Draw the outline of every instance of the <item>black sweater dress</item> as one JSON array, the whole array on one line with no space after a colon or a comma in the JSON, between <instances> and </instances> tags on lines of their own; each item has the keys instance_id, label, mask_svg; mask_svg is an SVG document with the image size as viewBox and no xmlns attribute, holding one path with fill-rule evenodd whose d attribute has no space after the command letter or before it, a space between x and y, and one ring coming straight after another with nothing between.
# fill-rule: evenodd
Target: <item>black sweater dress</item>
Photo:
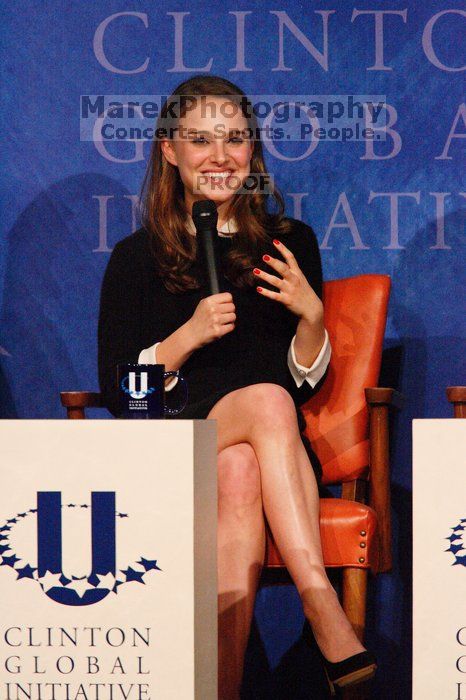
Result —
<instances>
[{"instance_id":1,"label":"black sweater dress","mask_svg":"<svg viewBox=\"0 0 466 700\"><path fill-rule=\"evenodd\" d=\"M281 303L263 296L253 288L241 289L234 286L220 271L222 291L232 292L237 320L233 331L193 352L180 370L188 385L188 404L175 418L206 418L210 410L221 397L238 388L263 382L279 384L289 392L295 403L300 431L304 429L304 418L299 407L318 391L327 372L313 389L306 381L298 389L287 365L287 353L299 319ZM198 289L175 293L168 291L156 271L150 250L148 232L143 227L116 244L103 278L100 303L98 341L99 382L105 405L113 415L118 416L117 364L122 363L137 363L140 351L164 339L192 317L199 301L210 293L205 283ZM301 221L291 219L291 231L279 239L294 253L299 266L317 295L322 299L322 272L319 248L313 230ZM282 259L272 242L273 234L260 252L255 264L263 270L276 274L261 258L264 253ZM321 466L306 437L301 435L318 481L321 475ZM234 242L234 235L217 238L220 260ZM180 397L178 384L166 396L168 405L177 404ZM275 291L274 287L258 279L257 284Z\"/></svg>"}]
</instances>

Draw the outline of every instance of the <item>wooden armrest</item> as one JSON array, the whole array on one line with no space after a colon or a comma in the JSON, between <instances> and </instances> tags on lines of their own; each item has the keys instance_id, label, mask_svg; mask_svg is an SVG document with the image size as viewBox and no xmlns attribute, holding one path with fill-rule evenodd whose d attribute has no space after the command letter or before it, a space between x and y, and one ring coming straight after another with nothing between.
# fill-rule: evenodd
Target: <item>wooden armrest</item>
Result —
<instances>
[{"instance_id":1,"label":"wooden armrest","mask_svg":"<svg viewBox=\"0 0 466 700\"><path fill-rule=\"evenodd\" d=\"M466 386L452 386L446 388L446 393L448 401L453 404L454 410L454 418L466 418Z\"/></svg>"},{"instance_id":2,"label":"wooden armrest","mask_svg":"<svg viewBox=\"0 0 466 700\"><path fill-rule=\"evenodd\" d=\"M394 407L399 409L403 406L404 396L393 388L379 387L371 387L364 390L370 414L370 505L377 512L379 545L379 560L377 570L381 572L389 571L392 567L391 536L390 470L389 453L389 408Z\"/></svg>"},{"instance_id":3,"label":"wooden armrest","mask_svg":"<svg viewBox=\"0 0 466 700\"><path fill-rule=\"evenodd\" d=\"M79 407L83 408L98 407L102 407L101 399L101 395L99 392L83 391L66 391L60 392L61 402L64 407Z\"/></svg>"},{"instance_id":4,"label":"wooden armrest","mask_svg":"<svg viewBox=\"0 0 466 700\"><path fill-rule=\"evenodd\" d=\"M60 392L61 402L63 406L67 408L67 417L70 419L85 419L85 408L97 408L102 407L102 401L101 394L97 392L83 391L66 391L64 392Z\"/></svg>"},{"instance_id":5,"label":"wooden armrest","mask_svg":"<svg viewBox=\"0 0 466 700\"><path fill-rule=\"evenodd\" d=\"M403 407L405 396L393 388L381 387L371 387L365 389L366 401L370 407L380 405L389 405L399 410Z\"/></svg>"}]
</instances>

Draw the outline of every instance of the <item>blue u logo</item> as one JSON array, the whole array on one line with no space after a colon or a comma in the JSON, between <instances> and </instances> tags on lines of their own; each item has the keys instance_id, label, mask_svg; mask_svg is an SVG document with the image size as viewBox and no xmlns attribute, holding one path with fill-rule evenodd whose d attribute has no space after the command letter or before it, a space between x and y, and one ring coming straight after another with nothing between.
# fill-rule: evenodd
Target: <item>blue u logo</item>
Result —
<instances>
[{"instance_id":1,"label":"blue u logo","mask_svg":"<svg viewBox=\"0 0 466 700\"><path fill-rule=\"evenodd\" d=\"M107 597L109 593L117 595L121 586L130 583L134 586L138 584L145 585L155 572L162 572L155 557L139 556L124 568L116 569L116 518L127 519L129 514L116 511L116 492L91 492L91 505L72 503L62 505L60 492L44 491L37 493L37 507L25 510L0 523L0 576L4 567L12 568L21 586L26 579L35 581L50 599L63 605L82 606L97 603ZM63 509L87 509L91 507L91 543L83 542L83 547L91 547L92 558L91 573L87 576L78 576L71 574L69 579L63 572L62 542L63 536L62 515ZM32 531L28 535L33 538L33 531L37 532L37 563L29 564L19 551L14 551L18 546L15 530L19 525L22 529L25 520L29 521ZM138 537L136 530L134 543L137 547Z\"/></svg>"},{"instance_id":2,"label":"blue u logo","mask_svg":"<svg viewBox=\"0 0 466 700\"><path fill-rule=\"evenodd\" d=\"M116 524L115 492L92 492L91 508L92 556L92 570L90 576L86 577L84 584L87 589L80 594L71 588L67 587L67 583L74 583L65 577L62 570L62 508L60 492L38 492L37 509L38 575L39 579L49 576L53 580L54 574L57 580L57 585L44 590L47 596L56 602L67 605L80 606L97 603L110 593L110 588L97 588L102 578L110 574L115 578L116 570Z\"/></svg>"}]
</instances>

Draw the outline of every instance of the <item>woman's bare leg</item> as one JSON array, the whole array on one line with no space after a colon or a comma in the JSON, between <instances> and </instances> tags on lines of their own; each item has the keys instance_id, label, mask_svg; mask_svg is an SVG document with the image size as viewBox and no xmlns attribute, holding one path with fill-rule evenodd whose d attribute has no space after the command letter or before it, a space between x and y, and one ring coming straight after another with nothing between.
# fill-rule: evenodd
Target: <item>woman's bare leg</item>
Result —
<instances>
[{"instance_id":1,"label":"woman's bare leg","mask_svg":"<svg viewBox=\"0 0 466 700\"><path fill-rule=\"evenodd\" d=\"M311 624L318 644L328 660L338 661L364 649L355 634L339 603L337 596L327 577L323 562L319 524L319 500L316 480L299 432L295 406L288 392L279 385L262 383L235 390L221 398L212 409L208 417L217 419L219 451L239 442L249 442L253 448L260 466L263 506L276 543L301 597L305 614Z\"/></svg>"},{"instance_id":2,"label":"woman's bare leg","mask_svg":"<svg viewBox=\"0 0 466 700\"><path fill-rule=\"evenodd\" d=\"M256 592L264 559L265 543L265 525L262 505L260 471L256 456L250 444L240 443L224 448L218 455L218 618L219 687L218 696L220 700L238 700L243 670L244 657L249 636Z\"/></svg>"}]
</instances>

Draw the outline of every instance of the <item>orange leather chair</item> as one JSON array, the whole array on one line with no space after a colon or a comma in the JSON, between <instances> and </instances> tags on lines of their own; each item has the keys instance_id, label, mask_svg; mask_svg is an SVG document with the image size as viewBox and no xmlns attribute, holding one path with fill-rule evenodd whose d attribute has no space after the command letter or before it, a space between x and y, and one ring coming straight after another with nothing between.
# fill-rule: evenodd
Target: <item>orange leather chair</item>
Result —
<instances>
[{"instance_id":1,"label":"orange leather chair","mask_svg":"<svg viewBox=\"0 0 466 700\"><path fill-rule=\"evenodd\" d=\"M391 280L387 275L366 274L324 283L324 317L332 348L329 370L321 389L302 408L306 423L306 434L322 465L324 485L341 484L341 498L321 498L320 521L324 560L327 567L342 569L342 605L360 639L364 636L368 571L385 572L391 570L391 528L388 437L390 405L401 407L401 395L393 389L377 387L381 365L382 351ZM284 565L270 532L268 532L266 582L279 580L272 570L279 574Z\"/></svg>"},{"instance_id":2,"label":"orange leather chair","mask_svg":"<svg viewBox=\"0 0 466 700\"><path fill-rule=\"evenodd\" d=\"M344 609L361 639L364 633L366 589L368 571L379 572L388 571L391 567L389 465L388 448L388 407L399 402L397 391L389 388L377 388L391 279L386 275L366 274L324 283L324 304L325 324L333 348L328 374L320 391L302 407L307 426L306 433L323 466L323 484L342 484L341 498L321 498L321 531L325 564L329 567L338 567L343 570L342 599ZM85 419L85 408L101 406L100 394L93 392L61 392L61 399L69 418ZM269 532L268 534L265 579L284 580L284 564Z\"/></svg>"}]
</instances>

